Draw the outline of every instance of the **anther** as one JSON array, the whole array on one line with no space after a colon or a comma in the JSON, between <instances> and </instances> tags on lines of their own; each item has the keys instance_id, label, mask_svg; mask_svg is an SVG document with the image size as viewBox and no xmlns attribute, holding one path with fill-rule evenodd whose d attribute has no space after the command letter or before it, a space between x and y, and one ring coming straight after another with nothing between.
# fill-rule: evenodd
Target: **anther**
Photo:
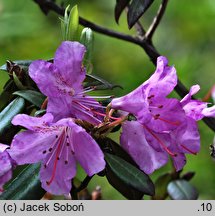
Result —
<instances>
[{"instance_id":1,"label":"anther","mask_svg":"<svg viewBox=\"0 0 215 216\"><path fill-rule=\"evenodd\" d=\"M67 142L66 146L70 146L69 142L68 144Z\"/></svg>"},{"instance_id":2,"label":"anther","mask_svg":"<svg viewBox=\"0 0 215 216\"><path fill-rule=\"evenodd\" d=\"M156 114L155 116L154 114L154 118L155 120L159 118L160 116L160 114Z\"/></svg>"},{"instance_id":3,"label":"anther","mask_svg":"<svg viewBox=\"0 0 215 216\"><path fill-rule=\"evenodd\" d=\"M66 159L65 164L68 164L68 161Z\"/></svg>"},{"instance_id":4,"label":"anther","mask_svg":"<svg viewBox=\"0 0 215 216\"><path fill-rule=\"evenodd\" d=\"M45 150L41 153L45 154L47 151Z\"/></svg>"},{"instance_id":5,"label":"anther","mask_svg":"<svg viewBox=\"0 0 215 216\"><path fill-rule=\"evenodd\" d=\"M57 138L58 138L58 135L54 136Z\"/></svg>"},{"instance_id":6,"label":"anther","mask_svg":"<svg viewBox=\"0 0 215 216\"><path fill-rule=\"evenodd\" d=\"M150 99L154 97L154 96L155 95L152 95L146 98Z\"/></svg>"},{"instance_id":7,"label":"anther","mask_svg":"<svg viewBox=\"0 0 215 216\"><path fill-rule=\"evenodd\" d=\"M52 148L49 148L49 152L53 151L52 150Z\"/></svg>"},{"instance_id":8,"label":"anther","mask_svg":"<svg viewBox=\"0 0 215 216\"><path fill-rule=\"evenodd\" d=\"M158 108L163 108L163 105L159 105Z\"/></svg>"},{"instance_id":9,"label":"anther","mask_svg":"<svg viewBox=\"0 0 215 216\"><path fill-rule=\"evenodd\" d=\"M57 160L60 160L60 157L57 157Z\"/></svg>"}]
</instances>

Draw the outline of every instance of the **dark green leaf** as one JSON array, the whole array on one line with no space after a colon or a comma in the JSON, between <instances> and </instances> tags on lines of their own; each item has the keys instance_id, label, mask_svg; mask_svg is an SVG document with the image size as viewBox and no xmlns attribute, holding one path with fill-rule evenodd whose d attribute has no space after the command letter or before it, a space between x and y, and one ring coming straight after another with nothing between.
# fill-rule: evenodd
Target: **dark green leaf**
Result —
<instances>
[{"instance_id":1,"label":"dark green leaf","mask_svg":"<svg viewBox=\"0 0 215 216\"><path fill-rule=\"evenodd\" d=\"M29 67L29 65L34 61L32 60L17 60L12 62L15 63L23 68L25 68ZM5 64L1 66L0 69L0 70L7 71L7 65Z\"/></svg>"},{"instance_id":2,"label":"dark green leaf","mask_svg":"<svg viewBox=\"0 0 215 216\"><path fill-rule=\"evenodd\" d=\"M88 75L87 73L86 78L84 81L84 86L85 88L91 86L95 87L95 90L101 90L112 89L116 87L122 88L122 87L118 85L114 85L103 79L95 75L89 74Z\"/></svg>"},{"instance_id":3,"label":"dark green leaf","mask_svg":"<svg viewBox=\"0 0 215 216\"><path fill-rule=\"evenodd\" d=\"M13 97L12 93L17 90L17 87L13 80L9 79L6 83L4 87L2 93L1 91L0 100L0 110L2 110L2 108L6 106L11 100Z\"/></svg>"},{"instance_id":4,"label":"dark green leaf","mask_svg":"<svg viewBox=\"0 0 215 216\"><path fill-rule=\"evenodd\" d=\"M128 186L128 185L117 176L107 164L106 169L106 177L109 183L118 191L125 197L130 200L138 200L142 199L143 195L144 195L142 191L141 193L140 191Z\"/></svg>"},{"instance_id":5,"label":"dark green leaf","mask_svg":"<svg viewBox=\"0 0 215 216\"><path fill-rule=\"evenodd\" d=\"M86 68L87 73L90 74L92 71L92 66L91 61L92 57L93 45L93 33L91 29L89 28L84 28L82 31L80 41L83 45L85 45L87 51L86 52L84 58L84 64Z\"/></svg>"},{"instance_id":6,"label":"dark green leaf","mask_svg":"<svg viewBox=\"0 0 215 216\"><path fill-rule=\"evenodd\" d=\"M28 165L6 188L5 191L0 197L1 200L30 200L41 199L45 193L45 190L41 188L41 184L39 178L39 174L40 164L34 164L32 165Z\"/></svg>"},{"instance_id":7,"label":"dark green leaf","mask_svg":"<svg viewBox=\"0 0 215 216\"><path fill-rule=\"evenodd\" d=\"M42 94L39 92L32 90L19 90L21 91L17 91L12 94L17 95L25 99L31 103L39 108L40 108L46 97Z\"/></svg>"},{"instance_id":8,"label":"dark green leaf","mask_svg":"<svg viewBox=\"0 0 215 216\"><path fill-rule=\"evenodd\" d=\"M154 195L155 191L154 185L149 176L144 173L129 163L119 157L118 156L106 153L105 156L106 161L109 166L110 166L111 170L115 173L117 177L127 184L127 185L140 191L148 195Z\"/></svg>"},{"instance_id":9,"label":"dark green leaf","mask_svg":"<svg viewBox=\"0 0 215 216\"><path fill-rule=\"evenodd\" d=\"M198 197L198 193L195 187L190 184L190 183L185 180L179 179L181 180L176 180L169 183L167 189L169 196L174 200L196 200Z\"/></svg>"},{"instance_id":10,"label":"dark green leaf","mask_svg":"<svg viewBox=\"0 0 215 216\"><path fill-rule=\"evenodd\" d=\"M0 116L0 136L4 135L4 132L10 128L11 126L11 121L14 116L22 112L24 108L25 102L23 98L16 98L6 107L1 111Z\"/></svg>"},{"instance_id":11,"label":"dark green leaf","mask_svg":"<svg viewBox=\"0 0 215 216\"><path fill-rule=\"evenodd\" d=\"M130 5L129 7L128 14L128 24L129 28L132 28L133 26L144 13L150 6L153 2L155 0L133 0Z\"/></svg>"},{"instance_id":12,"label":"dark green leaf","mask_svg":"<svg viewBox=\"0 0 215 216\"><path fill-rule=\"evenodd\" d=\"M131 1L129 0L118 0L116 1L115 12L115 19L118 24L119 20L119 19L122 12L126 7L129 3Z\"/></svg>"},{"instance_id":13,"label":"dark green leaf","mask_svg":"<svg viewBox=\"0 0 215 216\"><path fill-rule=\"evenodd\" d=\"M156 180L155 185L155 196L153 196L153 199L160 200L165 200L168 195L167 191L167 187L169 183L172 179L172 175L169 173L167 173L162 175Z\"/></svg>"},{"instance_id":14,"label":"dark green leaf","mask_svg":"<svg viewBox=\"0 0 215 216\"><path fill-rule=\"evenodd\" d=\"M101 147L104 152L114 154L118 156L134 166L138 167L138 166L126 151L117 143L111 139L107 137L105 138L103 138L97 139L97 141Z\"/></svg>"}]
</instances>

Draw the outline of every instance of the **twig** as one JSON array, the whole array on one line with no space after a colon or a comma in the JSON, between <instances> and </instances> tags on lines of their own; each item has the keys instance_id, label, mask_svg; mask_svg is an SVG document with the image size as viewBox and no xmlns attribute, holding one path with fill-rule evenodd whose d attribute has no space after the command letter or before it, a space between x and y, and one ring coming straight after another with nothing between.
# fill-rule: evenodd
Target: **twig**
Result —
<instances>
[{"instance_id":1,"label":"twig","mask_svg":"<svg viewBox=\"0 0 215 216\"><path fill-rule=\"evenodd\" d=\"M150 26L148 30L145 35L146 38L150 40L151 40L152 37L162 18L165 12L168 2L168 0L162 0L162 1L158 10L157 14L154 18L151 25Z\"/></svg>"},{"instance_id":2,"label":"twig","mask_svg":"<svg viewBox=\"0 0 215 216\"><path fill-rule=\"evenodd\" d=\"M93 176L86 176L84 180L83 180L81 184L76 190L76 192L79 192L87 187Z\"/></svg>"},{"instance_id":3,"label":"twig","mask_svg":"<svg viewBox=\"0 0 215 216\"><path fill-rule=\"evenodd\" d=\"M103 27L93 23L81 17L79 17L79 23L84 26L90 28L96 32L109 36L126 41L136 44L137 44L142 47L153 63L156 67L156 61L158 56L161 56L155 48L152 42L145 37L143 39L132 37L132 36L117 32ZM64 14L65 9L60 7L52 1L48 0L34 0L40 7L42 11L46 14L51 10L54 11L58 14L63 16ZM184 97L189 92L188 90L179 79L178 83L176 87L175 86L175 91L182 97ZM165 10L168 0L163 0L163 4L162 11L158 14L160 14L152 28L152 33L149 34L152 36L161 19L165 11ZM215 130L215 119L211 118L206 118L206 116L203 120L214 132Z\"/></svg>"}]
</instances>

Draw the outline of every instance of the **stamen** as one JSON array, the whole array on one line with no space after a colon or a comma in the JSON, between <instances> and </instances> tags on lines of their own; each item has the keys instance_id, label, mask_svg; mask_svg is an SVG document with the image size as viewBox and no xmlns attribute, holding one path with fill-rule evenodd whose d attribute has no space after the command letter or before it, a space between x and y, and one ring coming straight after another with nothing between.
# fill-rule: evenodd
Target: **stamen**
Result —
<instances>
[{"instance_id":1,"label":"stamen","mask_svg":"<svg viewBox=\"0 0 215 216\"><path fill-rule=\"evenodd\" d=\"M87 112L84 110L83 109L80 111L80 108L79 108L74 105L73 104L73 108L74 108L81 112L82 112L90 117L99 123L101 123L101 121L97 118L94 117L91 113Z\"/></svg>"},{"instance_id":2,"label":"stamen","mask_svg":"<svg viewBox=\"0 0 215 216\"><path fill-rule=\"evenodd\" d=\"M194 155L198 154L197 153L192 151L193 150L188 149L187 147L182 144L181 143L181 147L188 151L189 152Z\"/></svg>"},{"instance_id":3,"label":"stamen","mask_svg":"<svg viewBox=\"0 0 215 216\"><path fill-rule=\"evenodd\" d=\"M83 90L83 91L78 93L78 94L75 95L82 95L89 92L93 91L97 88L95 87L91 88L93 87L89 87L84 89Z\"/></svg>"},{"instance_id":4,"label":"stamen","mask_svg":"<svg viewBox=\"0 0 215 216\"><path fill-rule=\"evenodd\" d=\"M65 132L63 131L60 137L60 139L57 147L56 158L54 162L54 166L53 170L52 175L49 181L45 182L48 184L46 185L50 185L53 181L55 177L57 166L58 160L60 159L59 157L60 151L61 153L60 149L61 151L61 146L63 143Z\"/></svg>"},{"instance_id":5,"label":"stamen","mask_svg":"<svg viewBox=\"0 0 215 216\"><path fill-rule=\"evenodd\" d=\"M144 128L153 136L164 149L168 154L174 157L178 155L177 154L170 151L166 145L151 131L148 127L143 125Z\"/></svg>"}]
</instances>

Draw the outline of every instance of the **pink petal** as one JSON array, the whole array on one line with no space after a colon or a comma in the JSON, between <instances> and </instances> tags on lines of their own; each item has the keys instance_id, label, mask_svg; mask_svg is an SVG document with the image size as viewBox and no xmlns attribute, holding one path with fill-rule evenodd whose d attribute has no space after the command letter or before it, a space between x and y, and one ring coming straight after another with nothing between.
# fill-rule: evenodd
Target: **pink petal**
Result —
<instances>
[{"instance_id":1,"label":"pink petal","mask_svg":"<svg viewBox=\"0 0 215 216\"><path fill-rule=\"evenodd\" d=\"M59 73L69 85L75 89L80 88L81 84L85 78L86 73L82 65L82 63L86 49L83 45L77 42L65 41L59 46L55 54L54 61L55 66L58 68Z\"/></svg>"},{"instance_id":2,"label":"pink petal","mask_svg":"<svg viewBox=\"0 0 215 216\"><path fill-rule=\"evenodd\" d=\"M76 159L81 165L89 176L91 176L101 171L105 168L105 164L104 157L103 153L98 145L95 141L84 129L77 125L73 123L70 123L70 127L72 127L72 132L70 142L73 144L75 155L74 155Z\"/></svg>"},{"instance_id":3,"label":"pink petal","mask_svg":"<svg viewBox=\"0 0 215 216\"><path fill-rule=\"evenodd\" d=\"M43 60L35 60L29 67L29 74L31 78L32 78L39 88L44 95L51 97L55 97L59 96L59 90L58 86L60 85L57 78L58 72L59 74L57 67L56 69L55 65L49 62L47 62Z\"/></svg>"},{"instance_id":4,"label":"pink petal","mask_svg":"<svg viewBox=\"0 0 215 216\"><path fill-rule=\"evenodd\" d=\"M47 161L48 157L47 158L43 163L41 167L40 174L40 178L42 183L42 187L48 192L52 194L59 195L63 195L61 194L67 195L69 194L72 186L71 185L71 181L74 176L75 176L76 172L76 162L73 156L70 154L68 158L67 164L66 162L65 164L65 160L61 159L57 161L56 167L55 168L56 157L55 155L53 156L51 161L50 161L48 166L44 167L44 165ZM53 178L52 182L50 184L46 184L52 179Z\"/></svg>"},{"instance_id":5,"label":"pink petal","mask_svg":"<svg viewBox=\"0 0 215 216\"><path fill-rule=\"evenodd\" d=\"M129 153L134 160L145 173L150 174L167 163L168 159L168 157L167 153L160 148L160 146L156 140L151 141L150 139L146 139L146 131L140 123L136 121L128 122L128 121L123 124L123 131L120 139L122 147ZM147 138L149 138L149 134L147 134Z\"/></svg>"},{"instance_id":6,"label":"pink petal","mask_svg":"<svg viewBox=\"0 0 215 216\"><path fill-rule=\"evenodd\" d=\"M40 129L38 128L43 128L47 127L48 123L51 123L53 121L53 117L52 114L48 113L40 117L34 117L24 114L19 114L14 117L12 121L12 124L15 125L19 125L24 127L30 130L34 131Z\"/></svg>"},{"instance_id":7,"label":"pink petal","mask_svg":"<svg viewBox=\"0 0 215 216\"><path fill-rule=\"evenodd\" d=\"M45 158L46 154L43 152L46 151L47 153L52 144L54 144L56 137L57 132L53 131L53 132L41 132L23 131L25 132L18 133L14 138L12 142L11 147L8 151L12 159L16 161L18 165L26 164L31 163L36 163L41 161Z\"/></svg>"}]
</instances>

